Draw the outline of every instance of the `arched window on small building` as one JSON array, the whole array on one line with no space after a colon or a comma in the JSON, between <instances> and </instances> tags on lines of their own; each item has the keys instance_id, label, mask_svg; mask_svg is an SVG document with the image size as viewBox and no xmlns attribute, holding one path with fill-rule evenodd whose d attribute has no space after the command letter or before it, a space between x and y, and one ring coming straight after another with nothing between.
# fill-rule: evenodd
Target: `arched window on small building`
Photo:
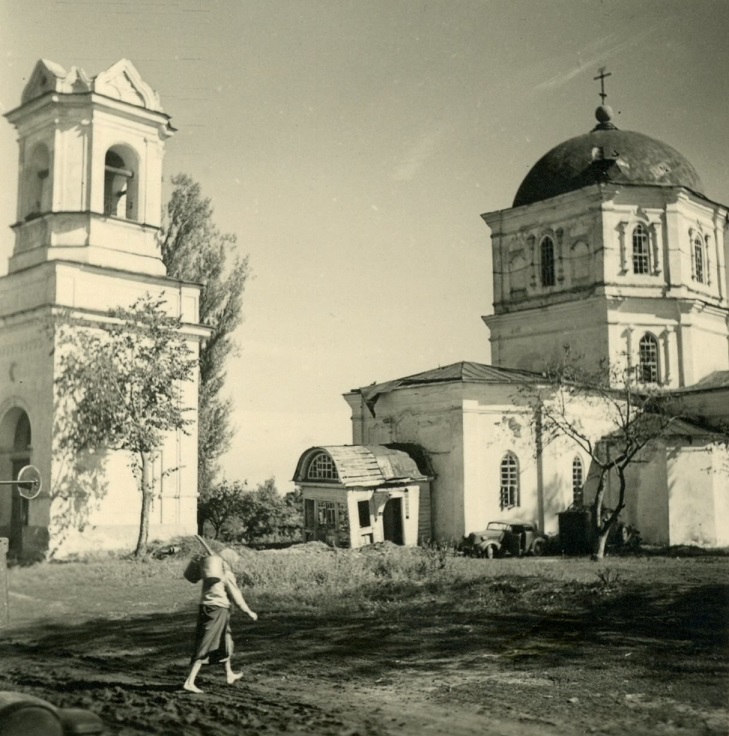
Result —
<instances>
[{"instance_id":1,"label":"arched window on small building","mask_svg":"<svg viewBox=\"0 0 729 736\"><path fill-rule=\"evenodd\" d=\"M33 148L30 156L25 165L22 214L23 218L28 219L38 215L51 209L50 187L50 158L48 149L45 144L39 143Z\"/></svg>"},{"instance_id":2,"label":"arched window on small building","mask_svg":"<svg viewBox=\"0 0 729 736\"><path fill-rule=\"evenodd\" d=\"M306 472L306 480L320 480L337 481L339 478L336 467L330 455L324 452L320 452L313 457L310 462Z\"/></svg>"},{"instance_id":3,"label":"arched window on small building","mask_svg":"<svg viewBox=\"0 0 729 736\"><path fill-rule=\"evenodd\" d=\"M658 341L656 337L649 333L644 334L639 343L639 364L638 368L639 372L638 380L642 383L658 383L660 374L659 371L659 358Z\"/></svg>"},{"instance_id":4,"label":"arched window on small building","mask_svg":"<svg viewBox=\"0 0 729 736\"><path fill-rule=\"evenodd\" d=\"M572 504L576 507L582 507L584 502L584 494L583 490L584 480L584 470L582 460L579 456L575 456L572 462Z\"/></svg>"},{"instance_id":5,"label":"arched window on small building","mask_svg":"<svg viewBox=\"0 0 729 736\"><path fill-rule=\"evenodd\" d=\"M636 274L646 274L650 273L650 247L648 231L642 224L638 224L633 230L632 239L632 252L633 272Z\"/></svg>"},{"instance_id":6,"label":"arched window on small building","mask_svg":"<svg viewBox=\"0 0 729 736\"><path fill-rule=\"evenodd\" d=\"M502 459L500 466L500 506L502 510L508 508L520 506L519 489L519 466L517 457L512 452L507 452Z\"/></svg>"},{"instance_id":7,"label":"arched window on small building","mask_svg":"<svg viewBox=\"0 0 729 736\"><path fill-rule=\"evenodd\" d=\"M105 158L104 199L104 215L132 220L138 220L136 161L134 154L129 150L119 147L112 147L107 152Z\"/></svg>"},{"instance_id":8,"label":"arched window on small building","mask_svg":"<svg viewBox=\"0 0 729 736\"><path fill-rule=\"evenodd\" d=\"M543 238L540 244L540 274L542 286L554 286L556 282L555 279L555 267L554 244L553 239L548 236Z\"/></svg>"}]
</instances>

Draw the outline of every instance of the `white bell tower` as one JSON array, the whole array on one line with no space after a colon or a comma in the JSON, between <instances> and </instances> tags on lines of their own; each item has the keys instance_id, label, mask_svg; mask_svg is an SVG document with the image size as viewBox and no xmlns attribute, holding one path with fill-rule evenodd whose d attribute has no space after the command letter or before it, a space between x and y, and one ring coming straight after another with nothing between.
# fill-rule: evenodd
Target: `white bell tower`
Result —
<instances>
[{"instance_id":1,"label":"white bell tower","mask_svg":"<svg viewBox=\"0 0 729 736\"><path fill-rule=\"evenodd\" d=\"M48 260L74 261L153 275L166 274L155 238L160 225L162 164L165 140L174 133L168 116L163 113L157 94L144 82L131 62L123 59L93 79L74 66L69 73L51 61L39 60L23 93L21 106L5 115L18 131L19 155L18 202L14 252L9 264L10 274Z\"/></svg>"},{"instance_id":2,"label":"white bell tower","mask_svg":"<svg viewBox=\"0 0 729 736\"><path fill-rule=\"evenodd\" d=\"M108 452L104 457L104 476L98 478L101 494L70 472L55 443L55 426L63 418L55 388L54 339L46 328L56 310L63 309L82 319L101 320L114 307L128 307L146 294L163 299L169 315L180 318L188 345L196 356L207 331L199 325L199 285L168 278L158 243L162 209L161 191L164 145L174 130L155 93L128 60L121 60L94 78L74 66L69 72L51 61L38 61L22 95L21 105L5 115L17 131L19 148L18 199L14 247L6 276L0 278L0 478L10 480L18 463L32 463L41 470L45 490L34 500L25 502L0 491L0 536L9 536L14 553L23 558L102 548L132 547L138 530L141 496L124 452ZM171 433L160 453L155 501L150 519L150 538L163 539L196 532L197 472L197 424L193 423L189 434ZM183 401L196 417L198 378L183 387Z\"/></svg>"}]
</instances>

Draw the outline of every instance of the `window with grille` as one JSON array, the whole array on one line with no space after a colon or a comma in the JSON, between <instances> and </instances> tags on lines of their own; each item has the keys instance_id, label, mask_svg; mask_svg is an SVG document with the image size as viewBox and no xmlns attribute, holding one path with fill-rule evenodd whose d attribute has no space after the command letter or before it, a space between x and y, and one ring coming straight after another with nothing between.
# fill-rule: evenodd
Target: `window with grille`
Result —
<instances>
[{"instance_id":1,"label":"window with grille","mask_svg":"<svg viewBox=\"0 0 729 736\"><path fill-rule=\"evenodd\" d=\"M540 262L541 282L542 286L555 286L555 280L554 244L550 237L546 237L541 241L540 248Z\"/></svg>"},{"instance_id":2,"label":"window with grille","mask_svg":"<svg viewBox=\"0 0 729 736\"><path fill-rule=\"evenodd\" d=\"M336 529L337 525L337 520L336 509L337 505L335 502L317 501L317 507L318 517L316 526L331 529Z\"/></svg>"},{"instance_id":3,"label":"window with grille","mask_svg":"<svg viewBox=\"0 0 729 736\"><path fill-rule=\"evenodd\" d=\"M519 506L519 476L518 461L516 457L513 453L507 453L501 461L500 470L500 505L502 509Z\"/></svg>"},{"instance_id":4,"label":"window with grille","mask_svg":"<svg viewBox=\"0 0 729 736\"><path fill-rule=\"evenodd\" d=\"M332 458L327 453L321 452L314 457L310 463L307 472L307 480L338 480L338 474Z\"/></svg>"},{"instance_id":5,"label":"window with grille","mask_svg":"<svg viewBox=\"0 0 729 736\"><path fill-rule=\"evenodd\" d=\"M577 456L573 459L572 466L572 479L573 501L573 505L577 507L581 507L584 501L583 488L584 480L583 465L581 457Z\"/></svg>"},{"instance_id":6,"label":"window with grille","mask_svg":"<svg viewBox=\"0 0 729 736\"><path fill-rule=\"evenodd\" d=\"M633 231L632 242L633 273L638 274L648 274L650 270L649 245L649 240L648 233L644 227L638 224Z\"/></svg>"},{"instance_id":7,"label":"window with grille","mask_svg":"<svg viewBox=\"0 0 729 736\"><path fill-rule=\"evenodd\" d=\"M659 377L658 348L658 344L657 340L653 335L645 334L641 339L639 345L639 380L644 383L658 383Z\"/></svg>"},{"instance_id":8,"label":"window with grille","mask_svg":"<svg viewBox=\"0 0 729 736\"><path fill-rule=\"evenodd\" d=\"M694 266L694 279L701 283L705 283L705 256L704 241L698 234L694 239L693 244Z\"/></svg>"}]
</instances>

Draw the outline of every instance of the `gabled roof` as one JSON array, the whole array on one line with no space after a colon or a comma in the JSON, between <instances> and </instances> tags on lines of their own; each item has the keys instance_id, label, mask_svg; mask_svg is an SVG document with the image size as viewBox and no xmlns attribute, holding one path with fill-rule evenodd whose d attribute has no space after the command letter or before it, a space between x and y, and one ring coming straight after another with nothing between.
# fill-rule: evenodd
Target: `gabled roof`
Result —
<instances>
[{"instance_id":1,"label":"gabled roof","mask_svg":"<svg viewBox=\"0 0 729 736\"><path fill-rule=\"evenodd\" d=\"M330 456L337 471L338 480L333 480L334 484L349 487L375 487L387 485L400 485L429 479L419 468L415 460L405 451L380 445L346 445L344 446L321 446L309 448L300 456L293 480L297 482L307 482L307 473L310 461L317 455L323 452Z\"/></svg>"},{"instance_id":2,"label":"gabled roof","mask_svg":"<svg viewBox=\"0 0 729 736\"><path fill-rule=\"evenodd\" d=\"M143 80L131 61L122 59L95 77L90 77L81 69L74 66L68 71L58 64L41 58L37 63L23 92L21 100L24 104L48 92L54 92L64 94L79 94L93 92L157 112L163 112L158 94Z\"/></svg>"},{"instance_id":3,"label":"gabled roof","mask_svg":"<svg viewBox=\"0 0 729 736\"><path fill-rule=\"evenodd\" d=\"M390 381L351 390L355 393L360 393L374 417L374 407L379 396L400 388L441 383L513 383L536 382L544 379L541 374L527 371L499 367L468 361L455 363Z\"/></svg>"}]
</instances>

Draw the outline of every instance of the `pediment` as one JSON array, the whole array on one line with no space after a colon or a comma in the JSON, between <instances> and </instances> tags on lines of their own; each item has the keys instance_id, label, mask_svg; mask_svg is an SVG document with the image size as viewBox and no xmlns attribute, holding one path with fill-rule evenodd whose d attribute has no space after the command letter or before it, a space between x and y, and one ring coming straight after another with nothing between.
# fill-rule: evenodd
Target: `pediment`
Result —
<instances>
[{"instance_id":1,"label":"pediment","mask_svg":"<svg viewBox=\"0 0 729 736\"><path fill-rule=\"evenodd\" d=\"M24 104L48 92L71 93L87 92L90 88L90 81L86 74L79 68L73 66L69 72L58 64L49 60L41 59L36 64L28 82L23 91L21 99Z\"/></svg>"},{"instance_id":2,"label":"pediment","mask_svg":"<svg viewBox=\"0 0 729 736\"><path fill-rule=\"evenodd\" d=\"M97 75L93 82L93 92L134 105L161 112L162 108L157 94L149 85L144 82L132 62L126 59L122 59L107 70Z\"/></svg>"}]
</instances>

